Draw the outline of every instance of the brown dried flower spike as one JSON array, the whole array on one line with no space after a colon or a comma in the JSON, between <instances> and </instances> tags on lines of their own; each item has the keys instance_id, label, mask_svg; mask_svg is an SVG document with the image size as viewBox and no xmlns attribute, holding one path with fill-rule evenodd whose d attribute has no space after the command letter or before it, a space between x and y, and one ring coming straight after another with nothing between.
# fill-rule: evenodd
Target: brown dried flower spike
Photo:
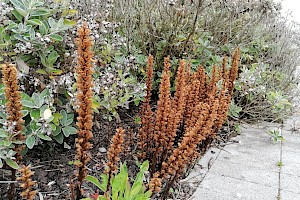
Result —
<instances>
[{"instance_id":1,"label":"brown dried flower spike","mask_svg":"<svg viewBox=\"0 0 300 200\"><path fill-rule=\"evenodd\" d=\"M92 145L89 141L93 136L92 131L93 122L92 121L93 117L92 102L93 93L92 92L92 76L93 72L92 65L92 61L93 53L91 49L92 43L90 36L90 31L86 23L77 31L79 36L76 41L78 47L77 51L78 55L78 66L76 67L77 79L77 83L78 93L77 97L79 108L76 110L78 114L77 121L77 125L78 129L77 133L78 137L76 140L76 160L75 164L78 170L76 174L77 178L76 191L76 198L78 199L82 198L82 194L81 187L83 181L87 175L86 166L90 159L89 149L91 149Z\"/></svg>"},{"instance_id":2,"label":"brown dried flower spike","mask_svg":"<svg viewBox=\"0 0 300 200\"><path fill-rule=\"evenodd\" d=\"M112 141L112 142L108 151L108 161L107 165L108 169L106 171L107 174L109 174L109 178L110 178L114 175L112 174L116 174L118 170L118 166L120 158L120 153L123 151L124 147L123 145L124 141L125 131L123 128L120 128L116 129L116 134L113 136Z\"/></svg>"},{"instance_id":3,"label":"brown dried flower spike","mask_svg":"<svg viewBox=\"0 0 300 200\"><path fill-rule=\"evenodd\" d=\"M7 124L10 135L13 135L12 140L15 141L19 141L23 142L25 140L25 136L22 131L23 127L23 122L21 110L22 109L21 98L20 92L18 90L17 71L15 66L11 64L3 64L2 67L2 80L5 86L5 97L7 101L6 105L7 119ZM21 145L15 144L14 150L16 153L15 157L18 164L20 164L22 157L21 152L25 146ZM8 199L14 199L15 193L15 183L11 183L7 195ZM15 181L16 177L16 170L11 168L11 180Z\"/></svg>"},{"instance_id":4,"label":"brown dried flower spike","mask_svg":"<svg viewBox=\"0 0 300 200\"><path fill-rule=\"evenodd\" d=\"M22 118L23 116L21 112L22 108L20 91L19 93L19 88L17 78L17 71L15 66L11 64L4 64L2 68L2 73L3 77L2 80L5 86L5 97L7 101L6 106L7 117L7 121L11 127L13 125L12 134L16 134L16 135L13 140L19 141L23 141L25 140L25 136L22 132L23 126L23 120ZM21 152L23 150L24 146L16 145L15 149L14 149L17 153L15 157L17 162L21 160L22 159Z\"/></svg>"},{"instance_id":5,"label":"brown dried flower spike","mask_svg":"<svg viewBox=\"0 0 300 200\"><path fill-rule=\"evenodd\" d=\"M35 198L37 191L35 190L33 190L33 188L36 183L34 180L33 182L31 178L33 175L35 173L30 170L30 166L27 166L23 165L19 170L20 174L21 172L21 177L20 177L16 179L20 182L20 186L22 189L23 190L20 195L21 195L22 198L28 200L32 200Z\"/></svg>"}]
</instances>

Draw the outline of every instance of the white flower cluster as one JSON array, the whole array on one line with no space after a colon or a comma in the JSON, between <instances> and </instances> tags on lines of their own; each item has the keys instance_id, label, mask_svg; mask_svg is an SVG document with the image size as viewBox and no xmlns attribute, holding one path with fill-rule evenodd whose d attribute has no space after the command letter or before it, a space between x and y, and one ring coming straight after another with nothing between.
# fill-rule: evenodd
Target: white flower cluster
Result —
<instances>
[{"instance_id":1,"label":"white flower cluster","mask_svg":"<svg viewBox=\"0 0 300 200\"><path fill-rule=\"evenodd\" d=\"M11 12L13 9L13 7L8 4L4 2L0 2L0 24L5 24L6 20L10 20L9 19L7 16L7 14Z\"/></svg>"}]
</instances>

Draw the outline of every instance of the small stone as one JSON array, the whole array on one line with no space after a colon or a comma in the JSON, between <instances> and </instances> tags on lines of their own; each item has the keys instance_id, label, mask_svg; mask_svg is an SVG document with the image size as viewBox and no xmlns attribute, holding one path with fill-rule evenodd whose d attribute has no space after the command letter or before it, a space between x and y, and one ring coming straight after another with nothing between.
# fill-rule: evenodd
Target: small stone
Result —
<instances>
[{"instance_id":1,"label":"small stone","mask_svg":"<svg viewBox=\"0 0 300 200\"><path fill-rule=\"evenodd\" d=\"M55 181L51 181L46 185L50 186L54 185L56 182Z\"/></svg>"},{"instance_id":2,"label":"small stone","mask_svg":"<svg viewBox=\"0 0 300 200\"><path fill-rule=\"evenodd\" d=\"M106 153L107 152L106 148L102 147L101 147L98 149L100 153Z\"/></svg>"},{"instance_id":3,"label":"small stone","mask_svg":"<svg viewBox=\"0 0 300 200\"><path fill-rule=\"evenodd\" d=\"M71 147L70 145L68 145L65 141L63 145L65 149L69 149L70 151Z\"/></svg>"}]
</instances>

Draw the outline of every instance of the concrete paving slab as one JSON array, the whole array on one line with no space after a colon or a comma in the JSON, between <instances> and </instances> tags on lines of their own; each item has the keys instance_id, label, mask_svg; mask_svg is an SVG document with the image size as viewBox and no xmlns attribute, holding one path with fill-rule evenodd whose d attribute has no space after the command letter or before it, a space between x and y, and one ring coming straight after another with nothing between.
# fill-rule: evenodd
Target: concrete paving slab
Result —
<instances>
[{"instance_id":1,"label":"concrete paving slab","mask_svg":"<svg viewBox=\"0 0 300 200\"><path fill-rule=\"evenodd\" d=\"M215 159L211 168L207 171L205 176L191 199L196 200L235 200L239 199L248 200L300 200L300 134L296 134L291 130L298 123L300 129L300 116L291 118L282 126L281 124L263 123L256 125L243 125L241 135L232 139L236 142L225 146ZM279 129L285 139L282 143L280 142L274 143L268 134L268 130L274 130ZM284 166L277 165L280 160ZM277 197L279 189L281 191L279 198Z\"/></svg>"},{"instance_id":2,"label":"concrete paving slab","mask_svg":"<svg viewBox=\"0 0 300 200\"><path fill-rule=\"evenodd\" d=\"M296 194L298 194L299 200L300 198L300 178L299 176L295 176L287 174L281 174L281 183L282 189L283 189L287 191L292 192Z\"/></svg>"},{"instance_id":3,"label":"concrete paving slab","mask_svg":"<svg viewBox=\"0 0 300 200\"><path fill-rule=\"evenodd\" d=\"M212 199L217 200L233 200L231 199L238 200L275 200L277 195L277 189L273 187L270 187L259 184L249 182L229 177L222 176L217 174L209 173L203 181L200 186L194 194L191 200L208 200Z\"/></svg>"},{"instance_id":4,"label":"concrete paving slab","mask_svg":"<svg viewBox=\"0 0 300 200\"><path fill-rule=\"evenodd\" d=\"M288 174L296 176L298 176L298 177L300 181L300 152L289 151L284 150L284 147L283 150L283 154L282 163L283 165L281 171L284 174ZM299 186L299 190L300 192L300 188Z\"/></svg>"},{"instance_id":5,"label":"concrete paving slab","mask_svg":"<svg viewBox=\"0 0 300 200\"><path fill-rule=\"evenodd\" d=\"M210 167L214 162L218 156L221 150L222 149L211 147L205 154L194 167L194 169L189 173L188 177L182 180L181 181L181 182L185 182L187 181L193 185L198 186L200 181L202 181L202 180L206 174L210 169Z\"/></svg>"},{"instance_id":6,"label":"concrete paving slab","mask_svg":"<svg viewBox=\"0 0 300 200\"><path fill-rule=\"evenodd\" d=\"M281 191L281 196L280 200L299 200L300 198L300 194L298 193L288 191L284 190Z\"/></svg>"},{"instance_id":7,"label":"concrete paving slab","mask_svg":"<svg viewBox=\"0 0 300 200\"><path fill-rule=\"evenodd\" d=\"M255 183L271 187L277 188L278 184L278 166L275 171L270 170L267 168L264 169L253 166L237 164L230 161L221 161L220 163L219 159L212 167L210 173L214 173L222 176L234 178L244 181ZM257 164L255 165L259 165L261 164Z\"/></svg>"}]
</instances>

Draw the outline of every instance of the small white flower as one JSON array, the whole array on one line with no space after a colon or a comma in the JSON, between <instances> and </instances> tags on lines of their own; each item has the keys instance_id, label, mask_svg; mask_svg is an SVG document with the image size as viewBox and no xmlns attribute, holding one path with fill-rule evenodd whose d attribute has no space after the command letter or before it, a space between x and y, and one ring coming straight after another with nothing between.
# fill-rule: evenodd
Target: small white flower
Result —
<instances>
[{"instance_id":1,"label":"small white flower","mask_svg":"<svg viewBox=\"0 0 300 200\"><path fill-rule=\"evenodd\" d=\"M50 109L48 108L46 109L45 110L43 114L43 118L46 120L49 119L52 115L52 113Z\"/></svg>"}]
</instances>

